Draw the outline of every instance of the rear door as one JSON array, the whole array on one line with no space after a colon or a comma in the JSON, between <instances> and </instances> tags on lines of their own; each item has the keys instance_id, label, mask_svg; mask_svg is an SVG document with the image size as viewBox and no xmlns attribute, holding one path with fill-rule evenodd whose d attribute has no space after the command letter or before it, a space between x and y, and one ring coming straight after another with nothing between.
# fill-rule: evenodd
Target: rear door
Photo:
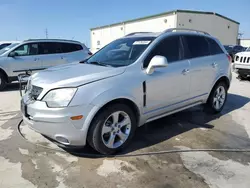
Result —
<instances>
[{"instance_id":1,"label":"rear door","mask_svg":"<svg viewBox=\"0 0 250 188\"><path fill-rule=\"evenodd\" d=\"M12 74L11 76L16 76L26 70L31 70L33 73L43 68L41 62L40 56L38 53L38 44L36 43L29 43L21 45L12 51L16 53L15 57L7 57L7 60L10 66L10 67Z\"/></svg>"},{"instance_id":2,"label":"rear door","mask_svg":"<svg viewBox=\"0 0 250 188\"><path fill-rule=\"evenodd\" d=\"M215 59L210 53L210 48L209 43L204 36L192 35L186 35L184 36L183 36L185 47L185 55L190 61L190 97L195 98L200 96L205 95L210 91L211 87L212 84L216 77L217 67L218 69Z\"/></svg>"},{"instance_id":3,"label":"rear door","mask_svg":"<svg viewBox=\"0 0 250 188\"><path fill-rule=\"evenodd\" d=\"M43 68L47 68L66 63L64 59L63 58L62 51L62 47L61 43L57 42L40 42L39 45L39 54L41 55L41 59Z\"/></svg>"}]
</instances>

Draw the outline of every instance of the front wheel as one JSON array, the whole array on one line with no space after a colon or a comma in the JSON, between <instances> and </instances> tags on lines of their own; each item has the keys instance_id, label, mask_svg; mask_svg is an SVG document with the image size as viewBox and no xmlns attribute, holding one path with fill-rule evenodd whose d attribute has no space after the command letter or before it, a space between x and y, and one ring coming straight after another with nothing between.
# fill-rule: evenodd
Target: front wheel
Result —
<instances>
[{"instance_id":1,"label":"front wheel","mask_svg":"<svg viewBox=\"0 0 250 188\"><path fill-rule=\"evenodd\" d=\"M88 133L88 142L94 149L103 154L113 154L123 149L130 143L135 132L136 126L137 128L136 120L135 116L133 112L127 105L123 104L114 104L104 109L96 116L91 124L90 129Z\"/></svg>"},{"instance_id":2,"label":"front wheel","mask_svg":"<svg viewBox=\"0 0 250 188\"><path fill-rule=\"evenodd\" d=\"M0 72L0 91L2 91L6 86L7 82L3 74Z\"/></svg>"},{"instance_id":3,"label":"front wheel","mask_svg":"<svg viewBox=\"0 0 250 188\"><path fill-rule=\"evenodd\" d=\"M213 113L217 113L221 112L224 106L227 99L227 91L228 89L225 83L224 82L220 82L215 86L210 94L209 98L206 105L209 110Z\"/></svg>"}]
</instances>

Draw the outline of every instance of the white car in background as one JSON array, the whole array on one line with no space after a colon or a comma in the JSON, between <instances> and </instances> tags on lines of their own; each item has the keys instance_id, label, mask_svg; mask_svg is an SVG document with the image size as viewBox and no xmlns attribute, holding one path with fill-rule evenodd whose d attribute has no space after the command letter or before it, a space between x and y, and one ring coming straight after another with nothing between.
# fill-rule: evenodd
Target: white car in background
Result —
<instances>
[{"instance_id":1,"label":"white car in background","mask_svg":"<svg viewBox=\"0 0 250 188\"><path fill-rule=\"evenodd\" d=\"M250 47L248 47L246 51L238 53L235 56L234 63L234 67L235 73L236 71L240 79L245 79L250 76Z\"/></svg>"},{"instance_id":2,"label":"white car in background","mask_svg":"<svg viewBox=\"0 0 250 188\"><path fill-rule=\"evenodd\" d=\"M4 89L7 83L10 83L17 80L17 76L21 73L25 73L27 71L32 71L32 73L41 70L54 66L69 63L76 61L81 61L86 59L92 54L84 44L77 41L56 39L31 39L18 43L14 43L0 50L0 91Z\"/></svg>"}]
</instances>

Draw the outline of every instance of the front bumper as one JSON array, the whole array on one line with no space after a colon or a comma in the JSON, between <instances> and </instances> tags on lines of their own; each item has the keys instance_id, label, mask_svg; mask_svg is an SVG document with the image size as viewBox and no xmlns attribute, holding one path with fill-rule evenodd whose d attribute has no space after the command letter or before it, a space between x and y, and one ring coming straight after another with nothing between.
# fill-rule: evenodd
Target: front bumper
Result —
<instances>
[{"instance_id":1,"label":"front bumper","mask_svg":"<svg viewBox=\"0 0 250 188\"><path fill-rule=\"evenodd\" d=\"M82 105L70 107L62 108L48 108L45 102L41 101L36 101L28 102L23 99L22 101L26 108L22 108L23 119L24 123L28 125L32 129L39 133L44 135L64 145L69 146L82 146L86 145L86 140L88 128L85 121L93 106L89 105ZM83 115L83 118L80 120L71 120L70 117L79 115Z\"/></svg>"},{"instance_id":2,"label":"front bumper","mask_svg":"<svg viewBox=\"0 0 250 188\"><path fill-rule=\"evenodd\" d=\"M245 64L247 65L243 64L234 64L234 71L239 74L250 75L250 64Z\"/></svg>"}]
</instances>

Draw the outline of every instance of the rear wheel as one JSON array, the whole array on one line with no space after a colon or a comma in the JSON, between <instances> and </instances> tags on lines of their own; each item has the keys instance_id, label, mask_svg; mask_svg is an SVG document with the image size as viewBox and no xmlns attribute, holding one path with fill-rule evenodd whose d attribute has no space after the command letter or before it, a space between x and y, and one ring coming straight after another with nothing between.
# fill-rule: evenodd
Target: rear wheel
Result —
<instances>
[{"instance_id":1,"label":"rear wheel","mask_svg":"<svg viewBox=\"0 0 250 188\"><path fill-rule=\"evenodd\" d=\"M0 71L0 91L2 91L6 86L7 82L5 77Z\"/></svg>"},{"instance_id":2,"label":"rear wheel","mask_svg":"<svg viewBox=\"0 0 250 188\"><path fill-rule=\"evenodd\" d=\"M115 104L110 106L109 106L101 111L94 119L91 125L90 129L88 133L88 142L94 149L103 154L113 154L125 148L131 141L137 127L136 120L135 116L133 112L127 105L121 104Z\"/></svg>"},{"instance_id":3,"label":"rear wheel","mask_svg":"<svg viewBox=\"0 0 250 188\"><path fill-rule=\"evenodd\" d=\"M208 100L206 106L209 111L213 113L217 113L221 112L224 106L227 99L227 91L228 89L225 83L226 82L220 82L213 88L212 92L211 92Z\"/></svg>"}]
</instances>

